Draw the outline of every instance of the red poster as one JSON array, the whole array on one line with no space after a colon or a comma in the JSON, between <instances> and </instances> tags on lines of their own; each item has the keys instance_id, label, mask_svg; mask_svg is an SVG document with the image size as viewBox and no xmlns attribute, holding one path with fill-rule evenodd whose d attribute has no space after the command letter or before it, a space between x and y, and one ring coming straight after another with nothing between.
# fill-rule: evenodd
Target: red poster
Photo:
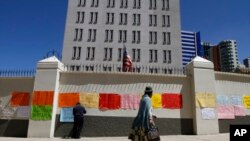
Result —
<instances>
[{"instance_id":1,"label":"red poster","mask_svg":"<svg viewBox=\"0 0 250 141\"><path fill-rule=\"evenodd\" d=\"M54 92L52 91L34 91L32 100L32 104L35 105L43 106L48 105L53 105L53 98Z\"/></svg>"},{"instance_id":2,"label":"red poster","mask_svg":"<svg viewBox=\"0 0 250 141\"><path fill-rule=\"evenodd\" d=\"M176 109L181 109L182 107L182 95L180 94L169 93L166 93L162 94L162 106L163 108Z\"/></svg>"},{"instance_id":3,"label":"red poster","mask_svg":"<svg viewBox=\"0 0 250 141\"><path fill-rule=\"evenodd\" d=\"M13 92L11 96L11 106L29 106L29 103L30 97L28 92Z\"/></svg>"},{"instance_id":4,"label":"red poster","mask_svg":"<svg viewBox=\"0 0 250 141\"><path fill-rule=\"evenodd\" d=\"M100 93L99 98L99 108L102 110L106 110L111 109L109 110L119 109L121 104L120 99L121 99L120 96L121 95L109 93Z\"/></svg>"}]
</instances>

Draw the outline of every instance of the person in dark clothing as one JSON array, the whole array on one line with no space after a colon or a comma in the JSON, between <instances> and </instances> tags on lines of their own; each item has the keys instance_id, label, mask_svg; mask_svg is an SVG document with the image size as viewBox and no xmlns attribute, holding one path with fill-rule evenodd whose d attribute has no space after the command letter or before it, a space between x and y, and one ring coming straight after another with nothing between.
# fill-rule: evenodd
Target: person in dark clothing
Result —
<instances>
[{"instance_id":1,"label":"person in dark clothing","mask_svg":"<svg viewBox=\"0 0 250 141\"><path fill-rule=\"evenodd\" d=\"M80 134L83 127L84 119L84 114L86 114L86 110L85 110L84 106L83 106L78 102L74 108L73 108L74 124L73 129L73 133L72 138L80 138Z\"/></svg>"}]
</instances>

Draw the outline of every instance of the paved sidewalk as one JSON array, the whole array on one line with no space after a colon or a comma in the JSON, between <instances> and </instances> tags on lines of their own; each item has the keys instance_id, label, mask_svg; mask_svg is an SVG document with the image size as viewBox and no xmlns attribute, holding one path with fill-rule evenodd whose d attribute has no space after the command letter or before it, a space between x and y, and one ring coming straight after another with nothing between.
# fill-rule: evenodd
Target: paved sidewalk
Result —
<instances>
[{"instance_id":1,"label":"paved sidewalk","mask_svg":"<svg viewBox=\"0 0 250 141\"><path fill-rule=\"evenodd\" d=\"M161 141L229 141L229 134L220 134L216 135L177 135L161 136ZM77 140L82 141L130 141L126 138L128 137L106 137L90 138L86 138L86 137L79 139L71 139L53 138L18 138L0 137L0 141L79 141Z\"/></svg>"}]
</instances>

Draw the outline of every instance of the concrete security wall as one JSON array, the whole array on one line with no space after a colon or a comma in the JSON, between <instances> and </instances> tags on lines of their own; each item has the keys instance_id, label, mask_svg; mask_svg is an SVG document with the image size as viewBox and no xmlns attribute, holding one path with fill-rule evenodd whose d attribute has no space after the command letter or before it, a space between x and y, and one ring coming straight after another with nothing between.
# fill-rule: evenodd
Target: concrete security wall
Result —
<instances>
[{"instance_id":1,"label":"concrete security wall","mask_svg":"<svg viewBox=\"0 0 250 141\"><path fill-rule=\"evenodd\" d=\"M216 84L216 94L218 95L237 96L250 95L250 77L249 75L241 74L236 74L220 72L216 72L215 74ZM230 123L231 124L249 124L250 122L250 109L246 109L246 115L248 116L240 117L236 117L235 119L231 120L219 120L219 129L220 133L225 133L229 132Z\"/></svg>"},{"instance_id":2,"label":"concrete security wall","mask_svg":"<svg viewBox=\"0 0 250 141\"><path fill-rule=\"evenodd\" d=\"M25 77L19 78L20 77L16 78L11 77L13 78L0 78L0 100L1 98L5 99L9 99L10 98L10 94L14 91L19 91L28 92L31 94L32 94L34 85L34 78L23 78ZM1 119L1 116L0 118L0 136L15 137L27 137L27 135L29 120L27 119L23 119L21 118L19 119L15 117L14 119ZM7 102L2 101L2 104Z\"/></svg>"},{"instance_id":3,"label":"concrete security wall","mask_svg":"<svg viewBox=\"0 0 250 141\"><path fill-rule=\"evenodd\" d=\"M158 117L155 123L159 126L160 134L163 135L190 134L213 134L229 132L229 128L230 124L250 124L250 109L246 110L246 116L242 117L237 117L232 120L218 120L217 118L212 120L203 120L201 117L200 108L195 107L195 95L197 92L208 91L220 95L237 96L250 95L250 75L215 72L213 70L212 64L199 58L188 66L188 72L187 76L150 74L120 73L81 72L72 72L64 71L62 65L56 58L51 58L47 60L39 62L36 78L0 78L0 98L10 96L11 91L23 91L32 93L35 90L54 90L55 98L53 104L53 116L52 120L46 121L34 121L27 119L0 119L0 136L23 137L28 137L37 136L40 130L45 131L40 137L61 137L70 135L74 123L64 123L59 121L61 108L57 108L58 93L69 92L109 92L121 94L143 93L146 86L152 86L155 93L163 93L165 92L182 94L183 102L183 108L174 110L158 108L153 110ZM138 111L139 110L113 110L101 111L98 109L87 109L87 114L85 118L84 128L81 135L84 136L128 136L132 122ZM15 129L17 125L19 128ZM58 76L53 78L54 75Z\"/></svg>"},{"instance_id":4,"label":"concrete security wall","mask_svg":"<svg viewBox=\"0 0 250 141\"><path fill-rule=\"evenodd\" d=\"M156 122L162 134L168 135L173 134L193 134L191 104L191 98L190 81L188 77L184 76L170 76L164 75L142 74L116 73L98 73L76 72L62 72L60 79L60 92L106 92L115 92L119 94L138 93L143 94L146 86L152 86L154 92L157 93L171 92L176 93L181 93L183 97L183 108L179 110L179 109L172 110L159 108L160 109L154 109L154 114L156 114L158 118ZM134 118L137 114L138 110L113 110L101 111L98 109L87 109L87 113L85 121L85 125L82 134L84 136L128 136L132 122ZM59 119L60 113L60 108L58 108L57 113L58 118L57 119L56 124L55 136L64 136L69 135L73 124L65 123L60 123ZM110 132L111 128L114 132Z\"/></svg>"}]
</instances>

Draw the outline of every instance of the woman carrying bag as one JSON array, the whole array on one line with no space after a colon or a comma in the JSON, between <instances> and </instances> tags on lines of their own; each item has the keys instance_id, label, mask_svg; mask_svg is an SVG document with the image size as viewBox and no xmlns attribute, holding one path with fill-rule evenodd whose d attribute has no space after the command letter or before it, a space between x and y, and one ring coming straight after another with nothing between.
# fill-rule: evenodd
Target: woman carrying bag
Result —
<instances>
[{"instance_id":1,"label":"woman carrying bag","mask_svg":"<svg viewBox=\"0 0 250 141\"><path fill-rule=\"evenodd\" d=\"M149 87L146 87L144 94L141 99L138 113L136 117L133 122L132 126L132 130L129 136L129 140L130 139L133 141L160 141L158 130L154 123L153 118L155 118L157 117L152 114L152 110L151 99L153 93L152 88L148 86Z\"/></svg>"}]
</instances>

